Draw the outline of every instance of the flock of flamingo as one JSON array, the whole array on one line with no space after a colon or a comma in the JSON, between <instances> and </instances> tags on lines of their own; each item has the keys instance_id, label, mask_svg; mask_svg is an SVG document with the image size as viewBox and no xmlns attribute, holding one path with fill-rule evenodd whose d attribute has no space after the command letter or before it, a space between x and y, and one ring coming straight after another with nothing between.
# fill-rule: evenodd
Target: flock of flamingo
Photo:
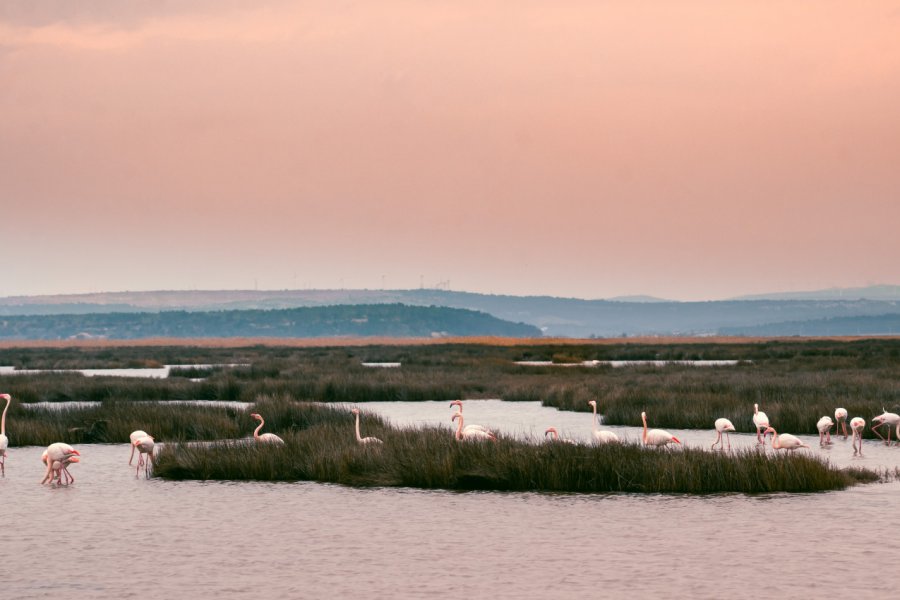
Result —
<instances>
[{"instance_id":1,"label":"flock of flamingo","mask_svg":"<svg viewBox=\"0 0 900 600\"><path fill-rule=\"evenodd\" d=\"M75 481L68 469L69 465L80 461L80 452L68 444L58 442L49 445L40 458L47 469L41 484L55 482L60 485L67 485ZM771 424L767 415L754 403L753 422L756 428L757 444L765 447L767 435L772 434L771 447L776 450L793 450L810 447L795 436L785 433L779 434ZM145 476L149 477L155 444L154 438L141 429L130 433L131 453L128 464L132 465L137 450L136 478L143 467ZM497 434L486 427L474 424L464 425L462 400L453 400L449 408L457 407L451 418L451 423L458 421L454 436L456 440L497 440ZM846 439L848 435L847 426L848 410L837 407L834 420L827 416L820 418L817 423L821 448L830 444L832 427ZM872 419L872 432L890 447L892 428L896 435L896 444L900 445L900 415L883 410L883 414ZM676 436L662 429L648 429L646 412L642 412L642 443L647 446L660 447L682 443ZM11 400L10 394L0 394L0 400L6 401L0 420L0 475L5 476L5 462L9 440L6 434L6 416ZM592 437L594 444L621 443L619 437L612 431L600 429L598 425L597 402L592 400L587 403L593 408ZM731 450L730 433L736 429L728 418L718 418L714 424L717 436L711 447ZM250 417L260 422L252 434L256 443L283 445L285 440L272 433L259 433L266 422L260 414L252 413ZM867 422L861 417L855 417L849 421L853 439L854 456L862 454L862 434ZM355 417L355 437L358 444L366 446L384 444L379 438L360 436L360 409L354 408L350 411ZM548 427L544 433L554 442L577 444L574 440L560 437L556 427ZM886 437L879 431L882 427L885 431Z\"/></svg>"}]
</instances>

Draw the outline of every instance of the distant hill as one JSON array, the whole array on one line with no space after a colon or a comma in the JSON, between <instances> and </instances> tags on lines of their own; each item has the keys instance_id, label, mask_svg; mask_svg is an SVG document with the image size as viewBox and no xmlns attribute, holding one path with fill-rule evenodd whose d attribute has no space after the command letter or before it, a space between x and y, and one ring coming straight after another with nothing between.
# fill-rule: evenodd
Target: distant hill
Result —
<instances>
[{"instance_id":1,"label":"distant hill","mask_svg":"<svg viewBox=\"0 0 900 600\"><path fill-rule=\"evenodd\" d=\"M873 285L873 286L849 288L830 288L822 290L795 292L775 293L752 295L747 295L735 298L734 300L859 300L863 299L890 301L900 301L900 286L894 285Z\"/></svg>"},{"instance_id":2,"label":"distant hill","mask_svg":"<svg viewBox=\"0 0 900 600\"><path fill-rule=\"evenodd\" d=\"M719 330L720 335L737 336L848 336L883 335L900 335L900 314L888 314L890 315L842 317L785 322L746 327L726 327Z\"/></svg>"},{"instance_id":3,"label":"distant hill","mask_svg":"<svg viewBox=\"0 0 900 600\"><path fill-rule=\"evenodd\" d=\"M699 302L587 300L546 296L522 296L494 295L431 289L409 290L298 290L264 291L251 290L124 292L79 295L0 298L0 315L35 315L146 312L175 310L189 312L240 310L277 310L302 307L397 304L424 307L445 307L482 312L504 321L529 324L540 329L545 336L582 337L610 337L648 335L713 335L725 330L749 331L751 327L813 320L852 317L873 317L900 313L900 300L843 299L839 300L735 300Z\"/></svg>"},{"instance_id":4,"label":"distant hill","mask_svg":"<svg viewBox=\"0 0 900 600\"><path fill-rule=\"evenodd\" d=\"M345 336L416 337L471 336L539 337L541 332L535 326L505 321L482 312L444 307L425 307L394 304L351 305L270 310L235 310L208 312L169 311L130 313L107 313L9 316L0 319L0 339L11 340L42 339L135 339L155 337L196 338L219 337L335 337Z\"/></svg>"}]
</instances>

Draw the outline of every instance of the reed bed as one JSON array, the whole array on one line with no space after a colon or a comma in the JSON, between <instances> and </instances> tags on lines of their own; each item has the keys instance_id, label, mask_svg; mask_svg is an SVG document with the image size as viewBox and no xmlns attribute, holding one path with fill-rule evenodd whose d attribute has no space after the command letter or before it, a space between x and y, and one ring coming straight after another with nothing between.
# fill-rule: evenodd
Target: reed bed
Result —
<instances>
[{"instance_id":1,"label":"reed bed","mask_svg":"<svg viewBox=\"0 0 900 600\"><path fill-rule=\"evenodd\" d=\"M818 459L801 455L771 455L754 450L725 453L690 449L662 451L629 444L598 447L552 443L529 444L503 437L497 442L457 442L447 429L392 429L376 416L366 415L363 420L364 436L374 435L385 442L378 446L362 446L355 441L353 419L348 411L275 400L264 403L267 416L267 429L285 438L284 446L253 444L252 440L223 442L207 445L183 444L166 445L157 456L153 474L164 479L287 481L320 481L355 486L397 486L433 489L563 492L706 493L737 492L743 493L808 492L841 489L856 483L878 480L878 475L862 469L839 471ZM285 428L268 428L269 418Z\"/></svg>"}]
</instances>

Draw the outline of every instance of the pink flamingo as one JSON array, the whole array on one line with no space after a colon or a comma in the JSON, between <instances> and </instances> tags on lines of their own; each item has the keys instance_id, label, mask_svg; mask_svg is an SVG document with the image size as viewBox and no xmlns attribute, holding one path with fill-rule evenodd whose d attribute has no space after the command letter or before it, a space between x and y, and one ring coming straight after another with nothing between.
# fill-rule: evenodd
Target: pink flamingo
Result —
<instances>
[{"instance_id":1,"label":"pink flamingo","mask_svg":"<svg viewBox=\"0 0 900 600\"><path fill-rule=\"evenodd\" d=\"M587 403L592 406L593 412L592 435L594 442L599 444L614 443L619 443L620 441L618 437L614 432L606 430L601 430L598 428L597 403L594 399Z\"/></svg>"},{"instance_id":2,"label":"pink flamingo","mask_svg":"<svg viewBox=\"0 0 900 600\"><path fill-rule=\"evenodd\" d=\"M560 438L557 429L554 427L550 427L545 430L545 438L547 435L551 435L551 441L561 442L573 445L577 443L573 440L568 438Z\"/></svg>"},{"instance_id":3,"label":"pink flamingo","mask_svg":"<svg viewBox=\"0 0 900 600\"><path fill-rule=\"evenodd\" d=\"M817 423L816 426L819 433L820 441L820 447L831 444L830 430L834 423L831 418L827 416L823 416Z\"/></svg>"},{"instance_id":4,"label":"pink flamingo","mask_svg":"<svg viewBox=\"0 0 900 600\"><path fill-rule=\"evenodd\" d=\"M758 444L765 444L765 434L761 435L761 431L769 427L769 420L766 414L758 410L758 404L754 404L754 410L753 421L757 429L757 434Z\"/></svg>"},{"instance_id":5,"label":"pink flamingo","mask_svg":"<svg viewBox=\"0 0 900 600\"><path fill-rule=\"evenodd\" d=\"M483 426L475 424L470 424L465 427L465 430L472 430L485 432L493 434L491 430ZM455 400L450 403L451 408L455 406L458 407L457 409L460 414L463 412L463 402L460 400Z\"/></svg>"},{"instance_id":6,"label":"pink flamingo","mask_svg":"<svg viewBox=\"0 0 900 600\"><path fill-rule=\"evenodd\" d=\"M809 446L791 434L783 434L779 435L775 429L770 426L765 430L764 434L773 433L773 438L772 445L773 449L795 450L802 447L809 448Z\"/></svg>"},{"instance_id":7,"label":"pink flamingo","mask_svg":"<svg viewBox=\"0 0 900 600\"><path fill-rule=\"evenodd\" d=\"M264 425L264 421L261 415L253 412L250 417L259 421L259 424L253 434L255 440L259 443L284 444L284 440L275 434L271 433L258 434Z\"/></svg>"},{"instance_id":8,"label":"pink flamingo","mask_svg":"<svg viewBox=\"0 0 900 600\"><path fill-rule=\"evenodd\" d=\"M142 430L134 430L130 435L131 454L128 465L132 465L133 457L134 456L136 447L135 442L145 437L149 437L148 433Z\"/></svg>"},{"instance_id":9,"label":"pink flamingo","mask_svg":"<svg viewBox=\"0 0 900 600\"><path fill-rule=\"evenodd\" d=\"M6 434L5 429L6 416L11 400L11 396L5 393L0 395L0 399L5 399L6 403L5 407L0 418L0 472L4 478L5 476L5 459L7 455L7 449L9 444L9 440Z\"/></svg>"},{"instance_id":10,"label":"pink flamingo","mask_svg":"<svg viewBox=\"0 0 900 600\"><path fill-rule=\"evenodd\" d=\"M891 445L890 439L891 433L891 427L896 426L896 436L898 439L898 443L900 443L900 415L887 412L883 407L883 414L872 419L872 431L889 446ZM876 429L883 426L887 429L887 438L883 437Z\"/></svg>"},{"instance_id":11,"label":"pink flamingo","mask_svg":"<svg viewBox=\"0 0 900 600\"><path fill-rule=\"evenodd\" d=\"M725 442L723 439L723 432L728 444L728 450L731 450L730 441L730 432L735 431L735 427L729 419L725 418L720 418L715 421L715 428L717 432L717 440L712 444L711 448L715 448L718 443L724 450Z\"/></svg>"},{"instance_id":12,"label":"pink flamingo","mask_svg":"<svg viewBox=\"0 0 900 600\"><path fill-rule=\"evenodd\" d=\"M670 443L682 444L679 439L670 433L664 430L654 429L648 431L646 413L642 411L641 415L643 424L643 431L642 438L644 445L650 445L658 447L665 446Z\"/></svg>"},{"instance_id":13,"label":"pink flamingo","mask_svg":"<svg viewBox=\"0 0 900 600\"><path fill-rule=\"evenodd\" d=\"M155 443L154 438L148 435L134 441L132 445L139 451L139 461L136 468L136 477L139 476L140 469L143 465L145 473L145 477L149 478L150 471Z\"/></svg>"},{"instance_id":14,"label":"pink flamingo","mask_svg":"<svg viewBox=\"0 0 900 600\"><path fill-rule=\"evenodd\" d=\"M848 438L847 425L846 421L848 416L848 411L844 408L836 408L835 411L835 421L838 427L836 429L836 436L839 429L841 430L843 438L844 439Z\"/></svg>"},{"instance_id":15,"label":"pink flamingo","mask_svg":"<svg viewBox=\"0 0 900 600\"><path fill-rule=\"evenodd\" d=\"M54 443L49 446L42 455L42 460L47 466L47 470L41 484L46 483L52 483L55 477L61 485L65 474L66 485L74 482L74 478L69 472L67 468L68 464L80 462L80 452L69 445L64 443Z\"/></svg>"},{"instance_id":16,"label":"pink flamingo","mask_svg":"<svg viewBox=\"0 0 900 600\"><path fill-rule=\"evenodd\" d=\"M862 457L862 436L866 423L862 417L854 417L850 422L853 437L852 442L854 450L854 456L858 454ZM859 442L857 450L857 438Z\"/></svg>"},{"instance_id":17,"label":"pink flamingo","mask_svg":"<svg viewBox=\"0 0 900 600\"><path fill-rule=\"evenodd\" d=\"M360 432L360 412L358 408L354 408L350 410L356 417L355 433L357 442L364 445L373 444L383 444L382 440L376 437L368 437L362 438Z\"/></svg>"},{"instance_id":18,"label":"pink flamingo","mask_svg":"<svg viewBox=\"0 0 900 600\"><path fill-rule=\"evenodd\" d=\"M462 411L458 411L452 416L451 421L459 420L459 421L455 435L455 440L486 440L488 439L496 442L496 437L492 432L484 430L469 428L464 428L464 421Z\"/></svg>"}]
</instances>

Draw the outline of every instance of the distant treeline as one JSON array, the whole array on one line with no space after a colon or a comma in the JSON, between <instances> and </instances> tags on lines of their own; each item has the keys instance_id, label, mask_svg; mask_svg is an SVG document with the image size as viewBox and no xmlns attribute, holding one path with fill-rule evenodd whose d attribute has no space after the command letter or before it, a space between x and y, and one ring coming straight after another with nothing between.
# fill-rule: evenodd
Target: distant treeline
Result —
<instances>
[{"instance_id":1,"label":"distant treeline","mask_svg":"<svg viewBox=\"0 0 900 600\"><path fill-rule=\"evenodd\" d=\"M39 339L44 340L79 338L134 339L154 337L192 338L207 337L319 337L352 336L425 337L437 336L471 336L540 337L542 332L535 326L502 320L483 312L455 308L411 306L398 304L311 307L277 310L237 310L198 312L179 311L9 316L0 319L0 339L13 340Z\"/></svg>"},{"instance_id":2,"label":"distant treeline","mask_svg":"<svg viewBox=\"0 0 900 600\"><path fill-rule=\"evenodd\" d=\"M849 336L872 335L893 335L900 334L900 314L887 314L876 316L865 316L841 317L772 323L754 326L732 327L724 327L719 330L719 334L731 336L756 336L760 337L771 336Z\"/></svg>"}]
</instances>

